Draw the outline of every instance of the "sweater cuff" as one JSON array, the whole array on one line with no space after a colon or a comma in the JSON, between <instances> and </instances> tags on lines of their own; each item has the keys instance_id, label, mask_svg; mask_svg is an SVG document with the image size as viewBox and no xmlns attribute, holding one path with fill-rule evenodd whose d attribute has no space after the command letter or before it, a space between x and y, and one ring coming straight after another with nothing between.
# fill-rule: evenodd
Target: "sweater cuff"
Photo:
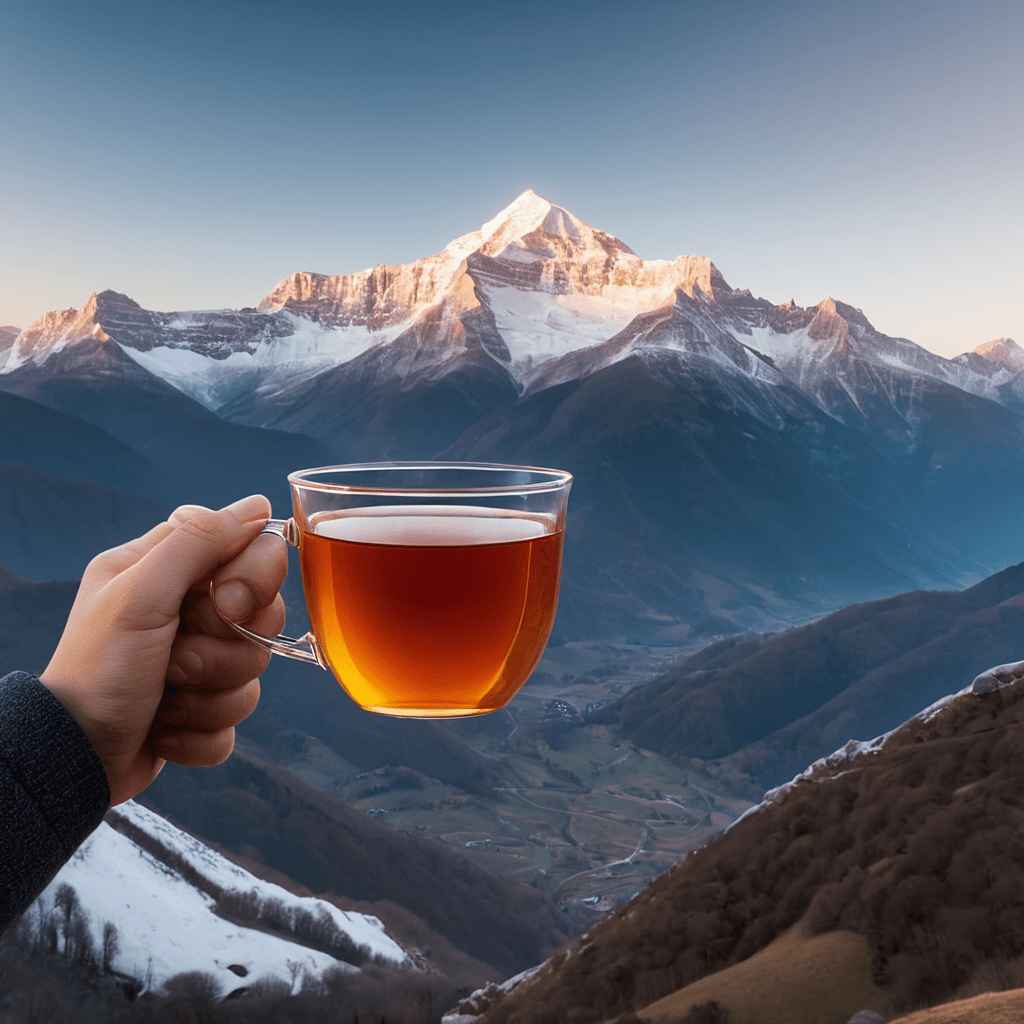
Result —
<instances>
[{"instance_id":1,"label":"sweater cuff","mask_svg":"<svg viewBox=\"0 0 1024 1024\"><path fill-rule=\"evenodd\" d=\"M0 679L0 789L4 790L6 807L0 818L8 818L5 841L3 882L8 900L25 905L42 889L87 836L98 826L109 806L110 796L106 772L82 729L60 701L35 675L16 671Z\"/></svg>"}]
</instances>

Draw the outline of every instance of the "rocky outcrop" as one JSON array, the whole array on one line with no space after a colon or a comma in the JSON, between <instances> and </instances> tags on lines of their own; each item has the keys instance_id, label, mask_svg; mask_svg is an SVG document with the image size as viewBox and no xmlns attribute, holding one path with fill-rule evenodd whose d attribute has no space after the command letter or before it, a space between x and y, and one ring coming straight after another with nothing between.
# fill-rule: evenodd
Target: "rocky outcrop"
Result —
<instances>
[{"instance_id":1,"label":"rocky outcrop","mask_svg":"<svg viewBox=\"0 0 1024 1024\"><path fill-rule=\"evenodd\" d=\"M1024 348L1011 338L1004 337L996 339L978 346L974 351L979 356L996 366L1014 373L1024 372Z\"/></svg>"},{"instance_id":2,"label":"rocky outcrop","mask_svg":"<svg viewBox=\"0 0 1024 1024\"><path fill-rule=\"evenodd\" d=\"M48 312L23 330L15 340L7 369L12 370L25 362L38 361L81 340L115 341L127 349L145 353L158 347L186 350L207 359L222 360L237 352L254 352L259 345L294 332L294 326L287 318L259 313L251 309L178 312L162 312L147 310L128 296L111 290L91 294L82 307Z\"/></svg>"}]
</instances>

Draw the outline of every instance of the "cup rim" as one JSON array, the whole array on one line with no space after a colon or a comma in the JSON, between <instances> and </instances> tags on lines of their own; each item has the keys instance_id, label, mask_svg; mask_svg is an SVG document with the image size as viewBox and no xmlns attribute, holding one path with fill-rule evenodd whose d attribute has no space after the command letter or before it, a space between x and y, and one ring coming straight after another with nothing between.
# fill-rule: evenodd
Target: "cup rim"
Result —
<instances>
[{"instance_id":1,"label":"cup rim","mask_svg":"<svg viewBox=\"0 0 1024 1024\"><path fill-rule=\"evenodd\" d=\"M573 481L573 475L568 471L538 466L466 461L430 461L404 460L330 465L297 470L288 474L288 482L293 487L332 493L407 496L478 496L550 493L569 488ZM546 478L531 483L447 488L434 486L406 487L369 486L321 481L313 478L322 474L338 474L368 471L397 471L402 470L463 470L487 472L518 472L534 474Z\"/></svg>"}]
</instances>

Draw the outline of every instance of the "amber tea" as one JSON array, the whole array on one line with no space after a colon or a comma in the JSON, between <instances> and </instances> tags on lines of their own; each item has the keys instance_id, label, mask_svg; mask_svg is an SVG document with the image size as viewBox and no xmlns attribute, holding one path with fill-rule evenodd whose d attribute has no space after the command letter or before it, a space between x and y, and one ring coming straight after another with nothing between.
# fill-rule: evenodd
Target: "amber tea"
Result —
<instances>
[{"instance_id":1,"label":"amber tea","mask_svg":"<svg viewBox=\"0 0 1024 1024\"><path fill-rule=\"evenodd\" d=\"M446 717L484 713L504 705L530 675L546 645L556 610L563 536L553 516L484 508L441 506L372 507L313 516L300 540L303 582L312 626L323 659L358 704L370 711L414 717Z\"/></svg>"}]
</instances>

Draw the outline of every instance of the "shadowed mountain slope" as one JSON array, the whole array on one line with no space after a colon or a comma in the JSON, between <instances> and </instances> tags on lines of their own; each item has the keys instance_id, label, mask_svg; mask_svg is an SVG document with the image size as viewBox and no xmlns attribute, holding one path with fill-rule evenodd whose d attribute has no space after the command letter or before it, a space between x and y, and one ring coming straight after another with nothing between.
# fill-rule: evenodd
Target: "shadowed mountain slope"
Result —
<instances>
[{"instance_id":1,"label":"shadowed mountain slope","mask_svg":"<svg viewBox=\"0 0 1024 1024\"><path fill-rule=\"evenodd\" d=\"M142 368L114 342L88 338L51 354L43 363L29 362L0 376L0 390L23 397L96 426L147 461L152 475L143 480L126 473L118 482L125 489L139 488L142 493L176 503L189 502L220 506L247 492L265 491L278 500L285 501L284 475L291 469L328 462L326 452L309 438L228 423L149 371ZM87 472L92 460L83 460Z\"/></svg>"},{"instance_id":2,"label":"shadowed mountain slope","mask_svg":"<svg viewBox=\"0 0 1024 1024\"><path fill-rule=\"evenodd\" d=\"M4 439L0 462L0 565L34 579L65 579L78 576L93 553L135 536L159 518L159 507L145 496L156 488L157 472L150 461L103 430L65 412L16 395L0 392L0 435Z\"/></svg>"},{"instance_id":3,"label":"shadowed mountain slope","mask_svg":"<svg viewBox=\"0 0 1024 1024\"><path fill-rule=\"evenodd\" d=\"M655 680L632 691L612 710L624 734L640 745L673 756L718 760L722 771L764 788L788 778L804 764L838 746L849 736L881 733L994 661L1010 661L1019 651L1024 629L1024 565L1018 565L961 592L914 592L845 609L811 624L779 634L722 641L686 659Z\"/></svg>"},{"instance_id":4,"label":"shadowed mountain slope","mask_svg":"<svg viewBox=\"0 0 1024 1024\"><path fill-rule=\"evenodd\" d=\"M834 421L785 380L752 377L701 353L645 350L586 376L531 394L512 408L496 412L468 430L448 454L502 461L537 461L570 467L576 475L568 540L567 601L560 627L579 635L596 624L611 630L626 616L640 630L681 628L684 623L713 634L755 623L762 628L844 602L841 594L866 596L905 587L916 578L951 584L949 550L928 532L910 530L913 502L894 476L893 469L862 435Z\"/></svg>"},{"instance_id":5,"label":"shadowed mountain slope","mask_svg":"<svg viewBox=\"0 0 1024 1024\"><path fill-rule=\"evenodd\" d=\"M18 577L0 567L0 620L3 624L0 634L0 676L17 669L39 673L44 669L58 640L77 590L77 583L61 582L36 583Z\"/></svg>"}]
</instances>

